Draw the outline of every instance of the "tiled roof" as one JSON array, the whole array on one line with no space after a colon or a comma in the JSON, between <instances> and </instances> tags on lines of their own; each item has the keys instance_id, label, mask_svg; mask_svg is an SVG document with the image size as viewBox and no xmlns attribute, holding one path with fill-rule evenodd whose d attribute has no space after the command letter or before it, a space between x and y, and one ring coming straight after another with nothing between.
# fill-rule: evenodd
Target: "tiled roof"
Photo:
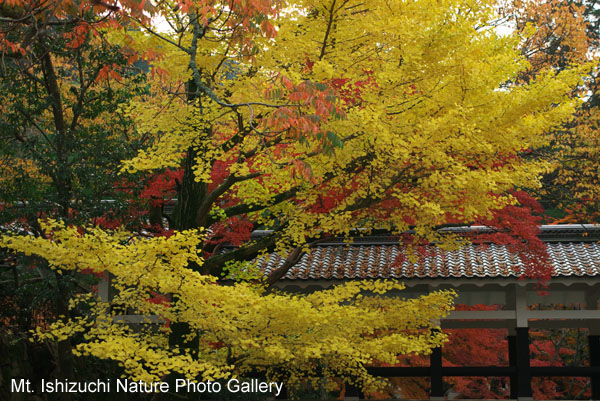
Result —
<instances>
[{"instance_id":1,"label":"tiled roof","mask_svg":"<svg viewBox=\"0 0 600 401\"><path fill-rule=\"evenodd\" d=\"M351 244L334 242L315 247L287 272L283 279L301 280L314 279L414 278L464 278L519 277L523 272L523 263L517 254L511 253L506 246L493 244L469 245L454 251L443 250L433 245L426 246L413 263L404 254L406 250L396 241L384 241L385 237L381 236L369 241L362 239ZM546 243L553 270L553 276L600 276L600 244L588 236L585 240L562 242L552 239ZM280 266L284 262L284 258L275 253L261 257L258 261L258 268L266 274Z\"/></svg>"}]
</instances>

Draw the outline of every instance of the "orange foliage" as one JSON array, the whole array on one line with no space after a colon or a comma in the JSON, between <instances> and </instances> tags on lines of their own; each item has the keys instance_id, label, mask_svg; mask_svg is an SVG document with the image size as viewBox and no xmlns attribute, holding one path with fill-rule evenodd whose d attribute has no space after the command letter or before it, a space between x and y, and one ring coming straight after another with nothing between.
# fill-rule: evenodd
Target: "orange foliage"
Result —
<instances>
[{"instance_id":1,"label":"orange foliage","mask_svg":"<svg viewBox=\"0 0 600 401\"><path fill-rule=\"evenodd\" d=\"M585 7L561 0L514 0L512 11L514 15L514 22L519 32L524 32L529 25L535 28L534 34L527 35L521 47L523 53L531 64L530 74L534 75L546 67L557 67L564 68L570 64L584 62L588 59L587 53L590 45L590 41L586 33L587 23L584 16Z\"/></svg>"}]
</instances>

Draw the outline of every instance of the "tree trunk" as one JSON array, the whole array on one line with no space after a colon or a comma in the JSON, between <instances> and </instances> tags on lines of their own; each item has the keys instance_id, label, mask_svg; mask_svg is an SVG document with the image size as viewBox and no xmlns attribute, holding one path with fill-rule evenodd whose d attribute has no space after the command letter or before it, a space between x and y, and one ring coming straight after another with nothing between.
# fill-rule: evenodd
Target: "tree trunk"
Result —
<instances>
[{"instance_id":1,"label":"tree trunk","mask_svg":"<svg viewBox=\"0 0 600 401\"><path fill-rule=\"evenodd\" d=\"M182 230L199 228L197 221L197 212L201 204L203 199L206 195L207 185L201 182L196 182L193 168L198 157L198 151L192 147L187 150L183 176L178 196L177 204L174 212L173 225L173 229L178 230Z\"/></svg>"}]
</instances>

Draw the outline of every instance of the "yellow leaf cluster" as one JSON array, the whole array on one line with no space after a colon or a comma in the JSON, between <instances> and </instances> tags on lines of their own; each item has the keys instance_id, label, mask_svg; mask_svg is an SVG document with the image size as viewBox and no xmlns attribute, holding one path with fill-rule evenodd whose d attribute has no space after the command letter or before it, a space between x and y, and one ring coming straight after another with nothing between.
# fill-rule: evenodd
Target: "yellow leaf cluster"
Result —
<instances>
[{"instance_id":1,"label":"yellow leaf cluster","mask_svg":"<svg viewBox=\"0 0 600 401\"><path fill-rule=\"evenodd\" d=\"M139 115L137 128L156 137L155 144L124 164L129 171L150 170L176 166L186 148L193 147L199 155L194 172L197 181L209 183L216 162L226 162L233 184L224 195L251 206L268 206L269 213L258 212L249 219L268 228L287 223L280 249L326 232L342 234L354 227L392 229L398 233L415 226L418 232L430 237L434 227L456 221L470 222L490 216L491 211L512 202L508 193L513 187L538 187L540 175L550 169L549 163L518 157L521 151L547 144L546 133L570 118L579 100L568 97L583 75L584 67L573 67L562 72L542 71L529 84L518 83L519 74L529 66L518 50L519 36L499 36L490 23L497 17L491 0L375 0L366 5L358 0L345 2L300 0L288 2L289 8L269 20L278 28L276 37L255 35L248 39L255 43L251 61L242 53L236 33L217 29L223 22L217 12L201 33L190 28L164 34L163 49L166 59L174 60L170 79L182 87L190 83L190 73L195 83L197 100L193 104L184 96L168 96L155 87L156 99L132 106L131 115ZM326 197L335 197L335 204L324 213L315 207ZM329 133L340 139L333 151L323 150ZM274 196L294 190L294 198L273 204ZM330 88L333 94L318 98L319 85ZM171 13L169 19L187 21L191 15ZM329 101L330 114L322 112Z\"/></svg>"},{"instance_id":2,"label":"yellow leaf cluster","mask_svg":"<svg viewBox=\"0 0 600 401\"><path fill-rule=\"evenodd\" d=\"M46 330L38 330L37 338L61 340L82 332L87 340L75 346L76 353L112 359L121 363L127 375L136 380L156 381L169 372L177 372L191 379L212 380L262 371L275 380L297 381L305 376L316 376L319 368L329 377L344 377L370 389L382 383L366 373L365 366L376 363L395 363L399 354L426 353L445 340L445 335L433 330L436 321L451 310L454 292L438 291L417 299L404 300L401 296L402 284L395 281L366 281L354 282L306 295L267 293L261 288L245 283L218 285L213 277L201 275L189 267L191 263L202 264L195 250L202 236L196 231L179 232L169 237L142 239L122 231L110 232L90 228L83 234L56 221L42 223L48 238L2 236L0 246L16 251L43 257L53 268L70 271L108 272L117 293L111 300L102 300L84 294L72 300L70 307L74 312L81 303L91 312L83 316L62 317ZM169 347L168 338L173 324L188 323L199 342L194 350ZM119 314L118 310L148 317L148 324L132 326ZM156 302L159 293L167 297Z\"/></svg>"}]
</instances>

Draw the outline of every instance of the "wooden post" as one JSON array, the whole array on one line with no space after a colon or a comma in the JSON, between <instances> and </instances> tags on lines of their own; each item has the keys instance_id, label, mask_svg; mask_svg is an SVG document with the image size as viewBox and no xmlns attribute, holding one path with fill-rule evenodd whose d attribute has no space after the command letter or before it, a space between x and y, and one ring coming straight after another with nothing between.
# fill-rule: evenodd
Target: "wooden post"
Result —
<instances>
[{"instance_id":1,"label":"wooden post","mask_svg":"<svg viewBox=\"0 0 600 401\"><path fill-rule=\"evenodd\" d=\"M508 343L508 348L509 366L517 368L517 345L515 331L514 329L510 329L507 337ZM518 399L518 372L514 372L516 373L511 374L509 378L510 392L510 399Z\"/></svg>"},{"instance_id":2,"label":"wooden post","mask_svg":"<svg viewBox=\"0 0 600 401\"><path fill-rule=\"evenodd\" d=\"M590 365L592 367L600 367L600 320L593 320L588 323L589 334L588 332L588 338ZM586 308L590 310L598 310L598 303L600 296L599 284L587 290L585 295L586 301ZM590 375L591 395L593 400L600 400L600 375Z\"/></svg>"},{"instance_id":3,"label":"wooden post","mask_svg":"<svg viewBox=\"0 0 600 401\"><path fill-rule=\"evenodd\" d=\"M517 398L519 401L532 400L531 375L530 363L529 340L528 327L516 327L516 356L518 380L517 385Z\"/></svg>"},{"instance_id":4,"label":"wooden post","mask_svg":"<svg viewBox=\"0 0 600 401\"><path fill-rule=\"evenodd\" d=\"M345 389L344 400L355 400L364 399L364 395L362 392L357 386L349 384L345 384Z\"/></svg>"},{"instance_id":5,"label":"wooden post","mask_svg":"<svg viewBox=\"0 0 600 401\"><path fill-rule=\"evenodd\" d=\"M97 288L98 294L98 296L102 302L109 302L110 300L110 273L107 271L105 271L101 280L98 284Z\"/></svg>"},{"instance_id":6,"label":"wooden post","mask_svg":"<svg viewBox=\"0 0 600 401\"><path fill-rule=\"evenodd\" d=\"M444 398L443 382L442 369L442 351L441 347L437 347L432 350L432 354L430 356L430 400L443 400Z\"/></svg>"},{"instance_id":7,"label":"wooden post","mask_svg":"<svg viewBox=\"0 0 600 401\"><path fill-rule=\"evenodd\" d=\"M588 337L589 344L590 362L590 366L595 367L600 367L600 335L596 334L590 334ZM600 400L600 375L594 375L590 377L592 398L594 400Z\"/></svg>"},{"instance_id":8,"label":"wooden post","mask_svg":"<svg viewBox=\"0 0 600 401\"><path fill-rule=\"evenodd\" d=\"M515 347L515 357L517 372L516 394L519 401L532 401L531 375L530 362L529 341L527 288L525 286L515 285L515 310L516 314Z\"/></svg>"}]
</instances>

